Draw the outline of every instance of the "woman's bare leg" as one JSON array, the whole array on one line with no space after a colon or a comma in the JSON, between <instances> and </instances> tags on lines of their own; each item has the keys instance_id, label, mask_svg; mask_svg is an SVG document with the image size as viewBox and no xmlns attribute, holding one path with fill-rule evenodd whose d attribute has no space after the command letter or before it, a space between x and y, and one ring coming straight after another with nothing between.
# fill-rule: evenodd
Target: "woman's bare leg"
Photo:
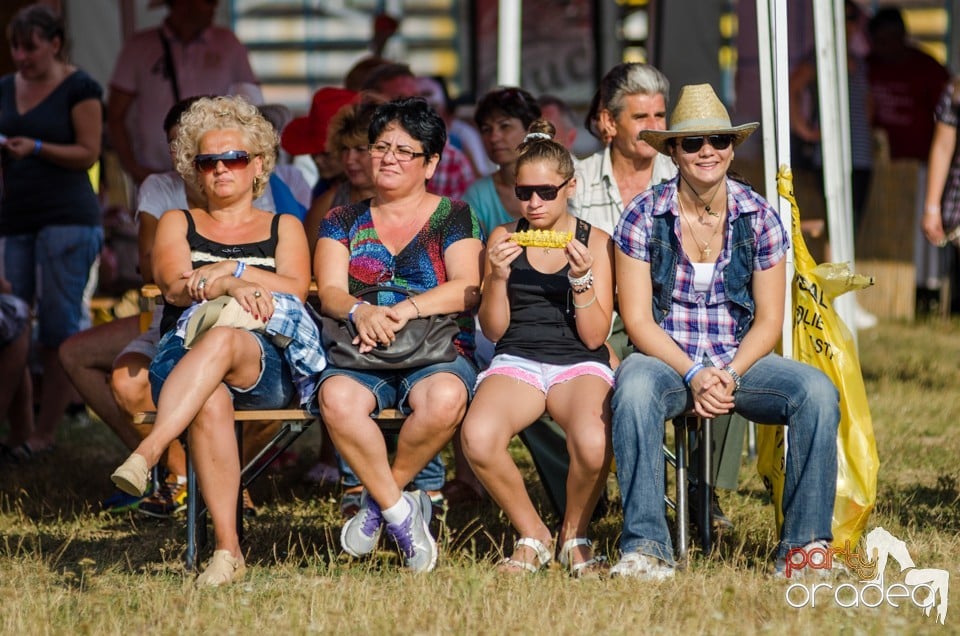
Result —
<instances>
[{"instance_id":1,"label":"woman's bare leg","mask_svg":"<svg viewBox=\"0 0 960 636\"><path fill-rule=\"evenodd\" d=\"M373 393L356 381L345 376L333 376L324 381L320 387L318 399L320 413L333 442L348 464L353 467L358 477L373 499L382 507L389 507L398 501L401 495L400 489L392 475L385 442L381 430L369 414L376 409L376 401Z\"/></svg>"},{"instance_id":2,"label":"woman's bare leg","mask_svg":"<svg viewBox=\"0 0 960 636\"><path fill-rule=\"evenodd\" d=\"M156 421L151 432L138 446L134 452L146 458L148 466L156 465L165 449L183 432L222 383L241 388L252 386L256 382L260 372L261 349L258 340L249 331L227 327L215 327L206 333L173 369L165 382L158 401Z\"/></svg>"},{"instance_id":3,"label":"woman's bare leg","mask_svg":"<svg viewBox=\"0 0 960 636\"><path fill-rule=\"evenodd\" d=\"M584 375L552 387L547 397L547 410L566 434L570 465L566 486L567 505L560 536L561 542L578 537L586 537L591 516L606 482L612 455L610 428L611 417L610 402L611 389L603 379L595 376ZM586 546L581 546L573 556L573 563L581 562L591 557Z\"/></svg>"},{"instance_id":4,"label":"woman's bare leg","mask_svg":"<svg viewBox=\"0 0 960 636\"><path fill-rule=\"evenodd\" d=\"M538 514L529 496L521 474L507 448L511 439L538 418L544 411L545 400L542 392L533 386L502 375L492 375L485 378L478 388L462 427L461 437L465 454L477 476L495 502L499 505L521 537L532 537L549 546L552 540L551 533ZM534 554L529 548L522 547L523 554L513 556L519 561L530 562Z\"/></svg>"},{"instance_id":5,"label":"woman's bare leg","mask_svg":"<svg viewBox=\"0 0 960 636\"><path fill-rule=\"evenodd\" d=\"M238 497L240 482L240 462L234 427L234 411L230 391L221 383L214 391L190 426L188 434L190 451L197 475L200 492L211 515L217 550L228 550L234 558L241 558L241 553L236 526Z\"/></svg>"},{"instance_id":6,"label":"woman's bare leg","mask_svg":"<svg viewBox=\"0 0 960 636\"><path fill-rule=\"evenodd\" d=\"M419 380L413 387L408 398L412 412L405 420L398 436L397 449L392 468L394 480L402 489L452 440L466 412L468 396L467 389L458 377L449 373L438 373Z\"/></svg>"}]
</instances>

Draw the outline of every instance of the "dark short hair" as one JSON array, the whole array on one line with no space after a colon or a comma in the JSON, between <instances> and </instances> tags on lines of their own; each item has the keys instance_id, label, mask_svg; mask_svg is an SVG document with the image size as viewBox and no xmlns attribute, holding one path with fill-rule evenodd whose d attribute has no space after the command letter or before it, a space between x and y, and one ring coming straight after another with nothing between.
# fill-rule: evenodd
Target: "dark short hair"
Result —
<instances>
[{"instance_id":1,"label":"dark short hair","mask_svg":"<svg viewBox=\"0 0 960 636\"><path fill-rule=\"evenodd\" d=\"M537 119L541 117L541 111L536 99L524 89L513 87L495 89L489 92L481 99L476 108L474 118L478 127L483 126L484 122L498 113L521 120L525 130Z\"/></svg>"},{"instance_id":2,"label":"dark short hair","mask_svg":"<svg viewBox=\"0 0 960 636\"><path fill-rule=\"evenodd\" d=\"M363 82L362 87L363 90L381 90L382 84L399 77L416 77L407 64L387 62L379 65L372 69Z\"/></svg>"},{"instance_id":3,"label":"dark short hair","mask_svg":"<svg viewBox=\"0 0 960 636\"><path fill-rule=\"evenodd\" d=\"M61 47L57 57L62 60L66 58L66 41L64 21L61 16L44 4L31 4L18 11L8 25L6 31L7 40L12 45L24 45L32 41L33 32L37 33L41 39L51 42L56 38L60 39Z\"/></svg>"},{"instance_id":4,"label":"dark short hair","mask_svg":"<svg viewBox=\"0 0 960 636\"><path fill-rule=\"evenodd\" d=\"M198 95L182 99L174 104L166 113L163 123L164 132L168 134L173 127L178 125L183 114L197 101L203 97L214 97L211 95L206 96Z\"/></svg>"},{"instance_id":5,"label":"dark short hair","mask_svg":"<svg viewBox=\"0 0 960 636\"><path fill-rule=\"evenodd\" d=\"M369 128L368 137L369 143L375 143L388 125L395 122L422 145L425 154L424 160L426 164L433 155L441 156L447 139L446 127L442 119L424 99L419 97L397 99L378 106L374 112Z\"/></svg>"},{"instance_id":6,"label":"dark short hair","mask_svg":"<svg viewBox=\"0 0 960 636\"><path fill-rule=\"evenodd\" d=\"M907 33L906 26L901 11L895 7L887 7L877 11L877 13L870 19L868 27L869 33L873 36L882 31L887 30L897 34L901 37L905 37Z\"/></svg>"},{"instance_id":7,"label":"dark short hair","mask_svg":"<svg viewBox=\"0 0 960 636\"><path fill-rule=\"evenodd\" d=\"M566 101L557 96L550 94L544 94L537 97L537 102L541 109L552 106L556 108L568 126L572 128L577 128L578 124L574 111Z\"/></svg>"}]
</instances>

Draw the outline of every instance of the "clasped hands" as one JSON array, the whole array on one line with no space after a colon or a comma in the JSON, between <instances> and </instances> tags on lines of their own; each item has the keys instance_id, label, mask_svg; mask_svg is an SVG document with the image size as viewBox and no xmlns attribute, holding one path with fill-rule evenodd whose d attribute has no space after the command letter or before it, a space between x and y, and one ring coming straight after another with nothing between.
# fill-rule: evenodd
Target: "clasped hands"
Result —
<instances>
[{"instance_id":1,"label":"clasped hands","mask_svg":"<svg viewBox=\"0 0 960 636\"><path fill-rule=\"evenodd\" d=\"M400 305L388 306L381 306L364 303L357 306L353 312L352 321L358 334L353 340L353 344L358 346L361 353L366 353L378 347L388 347L396 340L396 336L403 328L410 318L402 313Z\"/></svg>"},{"instance_id":2,"label":"clasped hands","mask_svg":"<svg viewBox=\"0 0 960 636\"><path fill-rule=\"evenodd\" d=\"M237 262L228 260L202 266L185 272L180 277L185 280L187 293L193 301L202 301L226 295L233 296L244 310L253 315L256 319L268 322L274 311L274 302L270 291L258 284L233 276Z\"/></svg>"},{"instance_id":3,"label":"clasped hands","mask_svg":"<svg viewBox=\"0 0 960 636\"><path fill-rule=\"evenodd\" d=\"M706 366L694 375L689 384L693 400L694 410L699 416L710 418L726 414L732 411L734 407L734 392L736 385L734 379L725 371L716 367Z\"/></svg>"}]
</instances>

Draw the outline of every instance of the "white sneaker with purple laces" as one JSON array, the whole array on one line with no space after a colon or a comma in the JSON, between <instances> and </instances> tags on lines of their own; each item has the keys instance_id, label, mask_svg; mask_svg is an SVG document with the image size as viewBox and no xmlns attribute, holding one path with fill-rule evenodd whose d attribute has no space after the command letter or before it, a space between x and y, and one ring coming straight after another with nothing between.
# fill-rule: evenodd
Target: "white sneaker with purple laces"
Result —
<instances>
[{"instance_id":1,"label":"white sneaker with purple laces","mask_svg":"<svg viewBox=\"0 0 960 636\"><path fill-rule=\"evenodd\" d=\"M363 490L361 497L359 512L344 523L340 539L343 550L352 556L359 557L369 554L376 548L382 530L383 522L380 508L376 501L372 499L367 491Z\"/></svg>"},{"instance_id":2,"label":"white sneaker with purple laces","mask_svg":"<svg viewBox=\"0 0 960 636\"><path fill-rule=\"evenodd\" d=\"M404 558L406 567L417 573L428 572L434 569L438 558L438 549L436 543L429 530L429 523L432 507L431 502L427 494L421 491L404 492L402 496L408 501L411 510L406 519L398 524L386 524L387 533L393 538Z\"/></svg>"}]
</instances>

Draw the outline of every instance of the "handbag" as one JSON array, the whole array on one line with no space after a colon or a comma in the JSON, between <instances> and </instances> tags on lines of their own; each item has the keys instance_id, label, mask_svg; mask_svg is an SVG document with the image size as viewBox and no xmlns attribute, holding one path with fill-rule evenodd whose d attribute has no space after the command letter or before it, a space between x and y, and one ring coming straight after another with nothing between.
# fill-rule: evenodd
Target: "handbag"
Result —
<instances>
[{"instance_id":1,"label":"handbag","mask_svg":"<svg viewBox=\"0 0 960 636\"><path fill-rule=\"evenodd\" d=\"M379 346L366 353L361 353L358 346L352 343L357 334L356 328L349 319L339 320L321 315L321 338L328 362L335 367L360 370L381 371L399 370L424 367L434 364L454 361L458 353L453 341L460 331L453 314L440 314L409 320L402 330L396 334L396 340L388 346ZM374 301L380 292L394 292L411 298L417 293L402 287L390 285L378 285L362 289L356 296L362 300L372 297Z\"/></svg>"}]
</instances>

